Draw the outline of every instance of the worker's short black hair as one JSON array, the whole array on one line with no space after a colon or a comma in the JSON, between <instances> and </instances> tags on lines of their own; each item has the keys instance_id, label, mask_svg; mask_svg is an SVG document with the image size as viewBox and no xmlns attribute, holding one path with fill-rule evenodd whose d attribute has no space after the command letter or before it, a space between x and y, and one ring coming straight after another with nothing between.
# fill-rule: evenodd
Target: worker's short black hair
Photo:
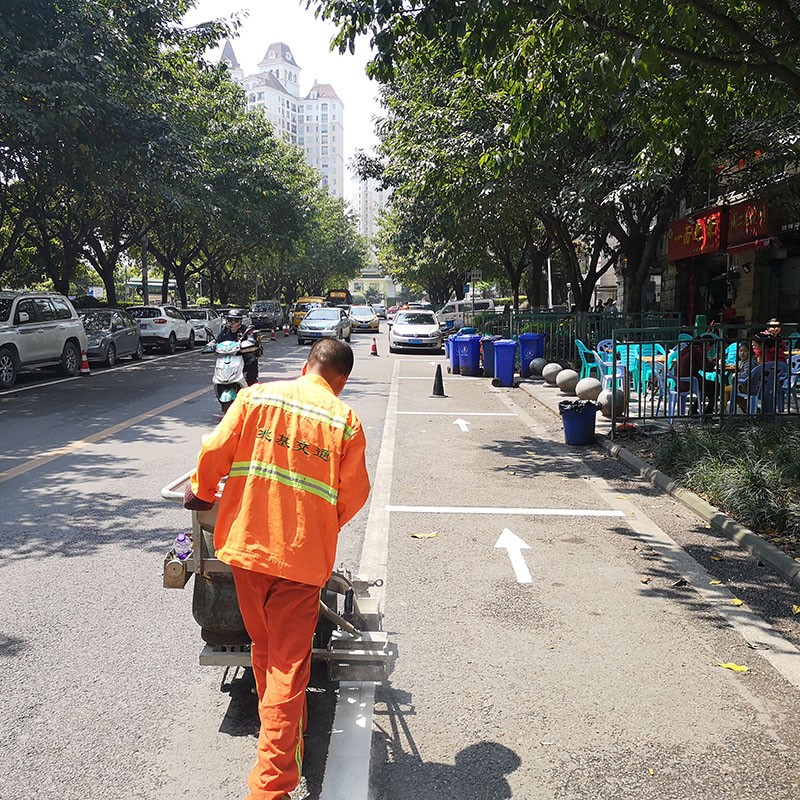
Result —
<instances>
[{"instance_id":1,"label":"worker's short black hair","mask_svg":"<svg viewBox=\"0 0 800 800\"><path fill-rule=\"evenodd\" d=\"M316 341L311 348L308 358L309 365L316 365L324 371L330 371L336 374L347 376L351 373L354 362L354 355L351 346L340 340L326 338Z\"/></svg>"}]
</instances>

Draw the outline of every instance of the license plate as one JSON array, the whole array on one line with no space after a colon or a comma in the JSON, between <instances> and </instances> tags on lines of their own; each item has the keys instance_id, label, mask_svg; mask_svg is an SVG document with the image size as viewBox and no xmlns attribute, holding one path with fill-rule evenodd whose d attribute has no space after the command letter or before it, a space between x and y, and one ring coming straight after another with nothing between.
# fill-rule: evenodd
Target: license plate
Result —
<instances>
[{"instance_id":1,"label":"license plate","mask_svg":"<svg viewBox=\"0 0 800 800\"><path fill-rule=\"evenodd\" d=\"M422 339L416 338L409 340L409 343L418 345L422 344Z\"/></svg>"}]
</instances>

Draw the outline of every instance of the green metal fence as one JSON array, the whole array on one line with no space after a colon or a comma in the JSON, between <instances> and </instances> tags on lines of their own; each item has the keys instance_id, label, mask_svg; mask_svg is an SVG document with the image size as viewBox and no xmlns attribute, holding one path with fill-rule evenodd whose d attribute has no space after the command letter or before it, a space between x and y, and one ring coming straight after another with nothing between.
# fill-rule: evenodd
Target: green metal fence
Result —
<instances>
[{"instance_id":1,"label":"green metal fence","mask_svg":"<svg viewBox=\"0 0 800 800\"><path fill-rule=\"evenodd\" d=\"M590 349L595 349L600 341L613 339L616 328L634 329L653 332L647 334L657 338L659 329L681 327L682 318L680 313L584 313L537 312L533 313L482 315L475 320L476 328L486 334L516 339L520 333L532 332L545 334L545 358L549 361L576 364L579 360L575 339L579 339Z\"/></svg>"}]
</instances>

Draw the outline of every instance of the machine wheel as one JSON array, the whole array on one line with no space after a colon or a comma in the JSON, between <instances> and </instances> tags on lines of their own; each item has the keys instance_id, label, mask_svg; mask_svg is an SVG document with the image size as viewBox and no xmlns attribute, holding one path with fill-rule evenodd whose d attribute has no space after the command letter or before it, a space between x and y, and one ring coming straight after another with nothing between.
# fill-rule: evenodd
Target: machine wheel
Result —
<instances>
[{"instance_id":1,"label":"machine wheel","mask_svg":"<svg viewBox=\"0 0 800 800\"><path fill-rule=\"evenodd\" d=\"M105 362L105 367L113 367L117 360L117 356L116 349L113 343L109 343L107 350Z\"/></svg>"},{"instance_id":2,"label":"machine wheel","mask_svg":"<svg viewBox=\"0 0 800 800\"><path fill-rule=\"evenodd\" d=\"M345 341L349 343L351 342L351 332L350 334L349 332L347 337L345 337Z\"/></svg>"},{"instance_id":3,"label":"machine wheel","mask_svg":"<svg viewBox=\"0 0 800 800\"><path fill-rule=\"evenodd\" d=\"M68 377L73 377L79 374L81 360L77 345L73 342L69 341L64 345L58 369L59 373Z\"/></svg>"},{"instance_id":4,"label":"machine wheel","mask_svg":"<svg viewBox=\"0 0 800 800\"><path fill-rule=\"evenodd\" d=\"M176 338L174 333L171 333L169 337L167 342L163 346L163 351L168 354L173 354L176 352L177 346Z\"/></svg>"},{"instance_id":5,"label":"machine wheel","mask_svg":"<svg viewBox=\"0 0 800 800\"><path fill-rule=\"evenodd\" d=\"M136 361L141 360L144 356L144 346L140 338L135 351L131 355L132 360Z\"/></svg>"},{"instance_id":6,"label":"machine wheel","mask_svg":"<svg viewBox=\"0 0 800 800\"><path fill-rule=\"evenodd\" d=\"M314 634L314 647L323 649L328 647L333 632L336 628L336 624L320 615ZM321 600L332 610L338 613L338 593L325 589L321 595Z\"/></svg>"},{"instance_id":7,"label":"machine wheel","mask_svg":"<svg viewBox=\"0 0 800 800\"><path fill-rule=\"evenodd\" d=\"M189 338L185 346L185 350L192 350L195 345L195 336L194 331L190 331Z\"/></svg>"},{"instance_id":8,"label":"machine wheel","mask_svg":"<svg viewBox=\"0 0 800 800\"><path fill-rule=\"evenodd\" d=\"M223 415L225 414L232 404L233 401L229 401L223 402L221 400L220 404Z\"/></svg>"},{"instance_id":9,"label":"machine wheel","mask_svg":"<svg viewBox=\"0 0 800 800\"><path fill-rule=\"evenodd\" d=\"M0 349L0 388L6 389L14 385L18 371L18 365L14 353L9 348Z\"/></svg>"}]
</instances>

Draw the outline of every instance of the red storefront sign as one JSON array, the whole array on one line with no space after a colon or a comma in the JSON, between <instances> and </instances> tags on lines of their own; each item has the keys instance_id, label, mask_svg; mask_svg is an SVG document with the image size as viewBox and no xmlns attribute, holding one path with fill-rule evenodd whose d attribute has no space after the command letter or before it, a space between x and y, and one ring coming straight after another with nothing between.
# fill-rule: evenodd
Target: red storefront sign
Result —
<instances>
[{"instance_id":1,"label":"red storefront sign","mask_svg":"<svg viewBox=\"0 0 800 800\"><path fill-rule=\"evenodd\" d=\"M719 207L699 214L695 220L685 218L671 223L668 235L668 260L675 261L709 253L720 252L725 246L725 235L727 231L727 211Z\"/></svg>"},{"instance_id":2,"label":"red storefront sign","mask_svg":"<svg viewBox=\"0 0 800 800\"><path fill-rule=\"evenodd\" d=\"M736 245L751 242L770 236L769 214L766 202L762 200L745 201L732 206L729 210L727 244L729 248Z\"/></svg>"}]
</instances>

